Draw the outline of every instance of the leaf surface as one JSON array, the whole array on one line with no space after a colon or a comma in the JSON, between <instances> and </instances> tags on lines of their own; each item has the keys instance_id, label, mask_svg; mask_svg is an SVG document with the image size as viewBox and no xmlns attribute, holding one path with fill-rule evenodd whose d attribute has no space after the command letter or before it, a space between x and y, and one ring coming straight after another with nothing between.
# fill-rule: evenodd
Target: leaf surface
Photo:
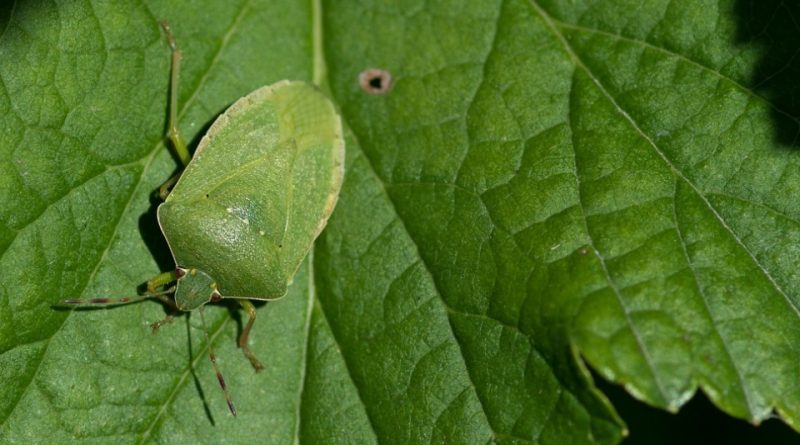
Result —
<instances>
[{"instance_id":1,"label":"leaf surface","mask_svg":"<svg viewBox=\"0 0 800 445\"><path fill-rule=\"evenodd\" d=\"M49 4L19 1L5 12L0 44L0 277L0 442L243 443L506 443L511 444L618 443L626 428L586 371L584 359L601 374L652 405L676 411L699 388L729 414L759 423L775 410L794 428L800 428L800 282L797 278L800 169L796 148L799 113L775 89L796 98L797 65L774 63L783 56L760 45L759 20L743 20L742 1L667 2L512 0L489 2L304 2L254 0L197 5L187 2ZM268 368L256 375L235 345L245 314L228 304L209 308L211 342L240 413L231 419L207 358L208 347L194 313L150 334L148 324L165 316L164 307L151 301L113 309L62 311L50 307L64 298L132 295L145 280L174 266L156 224L153 191L175 171L177 164L164 145L170 53L157 22L168 19L184 55L178 98L180 130L195 143L226 106L256 88L283 79L314 81L331 95L348 127L345 182L334 214L284 299L260 307L250 346ZM392 74L387 94L366 94L358 75L374 67ZM782 4L774 7L778 32L798 10Z\"/></svg>"}]
</instances>

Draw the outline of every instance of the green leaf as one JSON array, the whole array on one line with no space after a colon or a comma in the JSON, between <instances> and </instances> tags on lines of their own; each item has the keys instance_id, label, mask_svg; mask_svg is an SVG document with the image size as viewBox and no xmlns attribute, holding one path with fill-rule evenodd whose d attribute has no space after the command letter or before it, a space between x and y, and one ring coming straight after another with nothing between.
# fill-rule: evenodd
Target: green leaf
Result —
<instances>
[{"instance_id":1,"label":"green leaf","mask_svg":"<svg viewBox=\"0 0 800 445\"><path fill-rule=\"evenodd\" d=\"M293 1L181 2L18 2L0 11L0 384L0 443L155 443L617 443L627 430L593 381L583 361L648 404L675 411L700 388L724 412L756 423L776 413L800 430L800 281L795 270L800 258L800 161L797 153L799 72L791 50L772 48L796 40L795 7L767 1L752 18L744 0L669 2L514 0L487 2ZM184 55L178 100L181 132L195 142L227 105L256 88L285 78L320 83L339 107L348 130L345 182L332 218L284 299L260 306L250 345L268 368L258 375L235 346L243 315L234 305L210 308L211 342L240 414L230 418L209 362L198 316L189 313L152 335L148 324L165 316L164 307L152 301L110 309L67 311L52 308L64 298L132 295L144 281L174 265L156 223L154 190L178 168L164 143L170 51L157 24L168 19ZM369 94L359 85L359 74L373 68L387 70L393 80L386 94Z\"/></svg>"}]
</instances>

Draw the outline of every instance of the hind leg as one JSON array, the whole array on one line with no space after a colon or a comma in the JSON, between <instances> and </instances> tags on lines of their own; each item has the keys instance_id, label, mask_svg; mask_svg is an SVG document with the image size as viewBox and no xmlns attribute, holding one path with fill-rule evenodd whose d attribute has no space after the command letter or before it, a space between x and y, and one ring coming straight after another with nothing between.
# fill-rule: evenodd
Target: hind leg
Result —
<instances>
[{"instance_id":1,"label":"hind leg","mask_svg":"<svg viewBox=\"0 0 800 445\"><path fill-rule=\"evenodd\" d=\"M257 372L263 370L264 367L251 351L248 344L249 335L256 318L256 308L249 300L243 299L238 299L239 303L247 312L249 316L249 320L243 330L239 340L239 345L243 352Z\"/></svg>"}]
</instances>

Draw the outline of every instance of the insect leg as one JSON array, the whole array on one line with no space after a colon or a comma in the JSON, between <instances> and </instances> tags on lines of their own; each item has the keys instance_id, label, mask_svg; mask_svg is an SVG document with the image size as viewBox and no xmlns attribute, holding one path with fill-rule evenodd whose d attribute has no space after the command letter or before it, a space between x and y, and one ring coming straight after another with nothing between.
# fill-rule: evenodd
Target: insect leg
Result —
<instances>
[{"instance_id":1,"label":"insect leg","mask_svg":"<svg viewBox=\"0 0 800 445\"><path fill-rule=\"evenodd\" d=\"M153 332L155 333L160 327L173 321L176 314L180 313L180 312L173 299L168 298L165 293L161 293L156 291L158 288L171 283L177 279L176 275L174 271L170 271L162 273L151 279L147 283L148 292L152 294L158 298L169 307L171 311L165 318L150 325ZM174 291L174 287L172 287L170 291Z\"/></svg>"},{"instance_id":2,"label":"insect leg","mask_svg":"<svg viewBox=\"0 0 800 445\"><path fill-rule=\"evenodd\" d=\"M164 272L151 279L147 283L147 288L148 292L153 294L157 293L156 289L163 286L171 283L177 280L176 276L175 271L167 271L169 272Z\"/></svg>"},{"instance_id":3,"label":"insect leg","mask_svg":"<svg viewBox=\"0 0 800 445\"><path fill-rule=\"evenodd\" d=\"M224 379L216 363L216 356L213 350L210 338L204 317L203 307L201 304L199 311L209 352L209 357L218 380L223 391L230 411L233 416L236 416L236 410L226 384Z\"/></svg>"},{"instance_id":4,"label":"insect leg","mask_svg":"<svg viewBox=\"0 0 800 445\"><path fill-rule=\"evenodd\" d=\"M168 136L174 148L184 167L188 164L191 158L186 145L177 128L177 89L179 77L180 65L182 54L175 41L169 25L166 21L161 21L160 24L164 30L170 47L172 51L171 66L170 89L169 118Z\"/></svg>"},{"instance_id":5,"label":"insect leg","mask_svg":"<svg viewBox=\"0 0 800 445\"><path fill-rule=\"evenodd\" d=\"M239 345L243 352L257 372L263 370L264 367L251 351L248 345L249 334L256 319L256 308L249 300L243 299L239 299L238 301L242 307L246 310L249 316L249 319L239 338Z\"/></svg>"},{"instance_id":6,"label":"insect leg","mask_svg":"<svg viewBox=\"0 0 800 445\"><path fill-rule=\"evenodd\" d=\"M181 312L176 305L174 300L162 295L162 296L157 297L170 308L170 312L164 319L154 322L150 324L153 333L154 333L163 326L170 323L175 319L176 315L180 314Z\"/></svg>"},{"instance_id":7,"label":"insect leg","mask_svg":"<svg viewBox=\"0 0 800 445\"><path fill-rule=\"evenodd\" d=\"M154 333L163 326L170 323L175 319L176 313L170 313L163 319L156 322L151 323L150 326L152 330L153 334Z\"/></svg>"},{"instance_id":8,"label":"insect leg","mask_svg":"<svg viewBox=\"0 0 800 445\"><path fill-rule=\"evenodd\" d=\"M159 187L159 196L162 201L166 200L166 199L170 192L172 188L181 176L181 171L171 177Z\"/></svg>"}]
</instances>

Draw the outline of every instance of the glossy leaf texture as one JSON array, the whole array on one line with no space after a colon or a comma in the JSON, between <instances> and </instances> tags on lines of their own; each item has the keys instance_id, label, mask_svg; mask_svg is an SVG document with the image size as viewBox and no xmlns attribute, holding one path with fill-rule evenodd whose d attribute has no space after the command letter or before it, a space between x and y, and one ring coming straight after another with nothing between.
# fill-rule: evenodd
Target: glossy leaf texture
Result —
<instances>
[{"instance_id":1,"label":"glossy leaf texture","mask_svg":"<svg viewBox=\"0 0 800 445\"><path fill-rule=\"evenodd\" d=\"M241 443L394 443L613 444L621 440L625 425L594 385L583 361L645 402L675 411L700 388L725 412L756 423L775 413L800 430L800 283L796 271L799 258L798 69L792 58L799 13L789 2L625 0L372 1L94 2L51 3L19 0L0 12L0 279L0 442ZM185 55L179 97L180 128L195 141L230 103L257 88L285 78L315 82L331 95L347 128L345 179L336 210L284 299L260 306L250 345L268 369L257 375L235 345L244 315L233 306L210 307L211 339L240 415L230 418L208 362L198 316L183 317L152 335L147 324L166 315L160 303L148 302L113 309L62 311L50 307L63 298L130 295L148 278L173 266L155 220L155 190L178 165L164 145L170 54L157 20L168 20ZM360 73L376 67L392 74L386 94L367 94L358 82Z\"/></svg>"}]
</instances>

